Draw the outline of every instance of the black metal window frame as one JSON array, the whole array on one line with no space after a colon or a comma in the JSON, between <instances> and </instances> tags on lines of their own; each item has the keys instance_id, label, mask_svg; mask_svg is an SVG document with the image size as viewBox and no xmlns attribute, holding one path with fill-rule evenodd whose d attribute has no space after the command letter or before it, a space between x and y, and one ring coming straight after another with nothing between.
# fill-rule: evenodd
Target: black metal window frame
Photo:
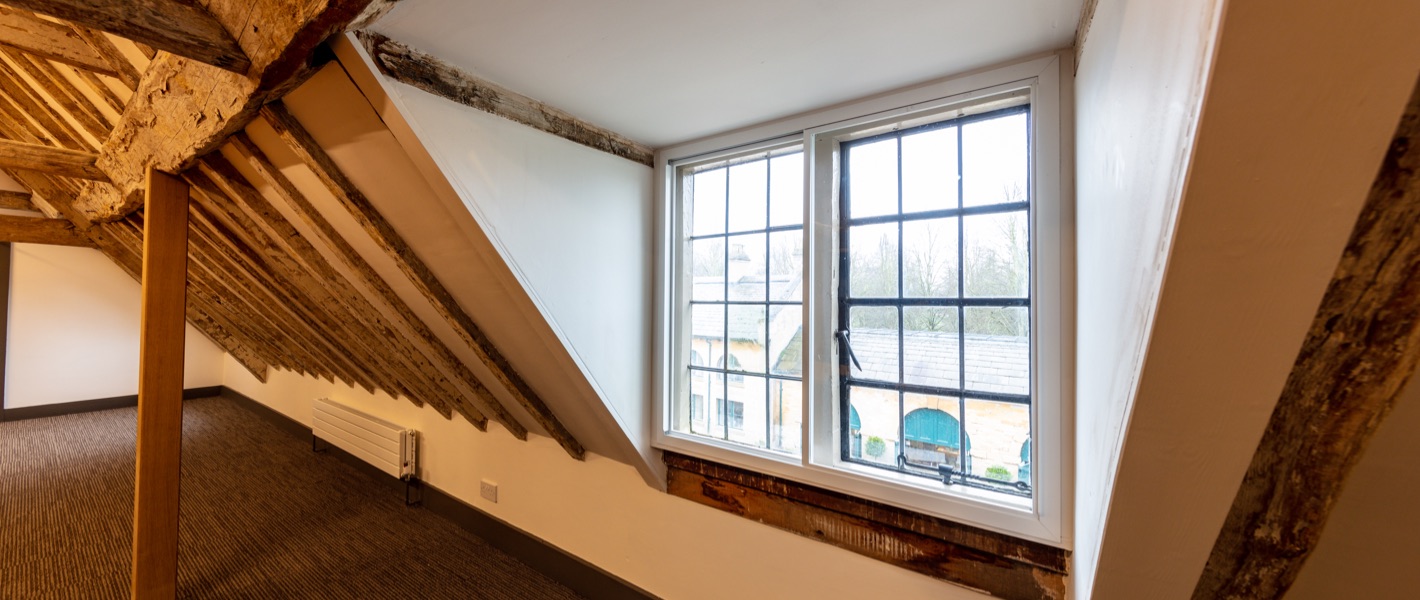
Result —
<instances>
[{"instance_id":1,"label":"black metal window frame","mask_svg":"<svg viewBox=\"0 0 1420 600\"><path fill-rule=\"evenodd\" d=\"M721 300L694 300L693 283L688 286L686 319L693 322L694 306L722 306L722 349L715 366L703 365L687 364L686 377L698 372L707 374L709 386L721 386L715 419L706 418L707 427L720 427L719 436L694 432L693 419L689 434L730 442L730 429L742 430L744 413L739 414L740 427L731 428L730 402L742 403L730 400L729 391L731 383L742 383L745 375L764 378L765 445L761 449L776 451L773 437L772 382L777 381L802 385L802 376L775 374L769 350L771 322L770 307L781 306L783 310L798 310L802 315L803 295L797 300L772 300L772 233L803 231L804 223L773 226L772 192L774 181L770 160L782 156L802 153L802 146L792 145L707 164L678 175L686 178L718 170L725 171L724 228L718 233L681 236L686 255L693 256L693 242L708 239L723 239L723 284ZM765 228L731 231L730 190L730 168L759 161L766 162L765 185ZM730 257L730 237L763 234L765 238L765 300L731 300L729 275ZM764 337L765 370L761 373L742 369L731 351L729 306L762 306L765 310ZM681 211L694 210L683 196L679 199ZM694 347L693 325L688 346ZM684 268L693 272L693 265L686 264Z\"/></svg>"},{"instance_id":2,"label":"black metal window frame","mask_svg":"<svg viewBox=\"0 0 1420 600\"><path fill-rule=\"evenodd\" d=\"M1034 121L1028 104L947 119L842 142L839 147L838 248L839 256L836 298L837 316L835 343L839 344L838 427L839 458L843 461L906 474L939 479L947 485L957 484L1025 497L1033 496L1030 482L1007 483L971 474L968 468L967 399L1023 404L1030 407L1033 423L1035 408L1030 394L1010 394L969 389L966 376L966 307L1025 307L1028 322L1033 322L1035 277L1030 277L1026 298L986 298L965 296L964 217L1025 211L1028 223L1034 214L1030 192L1033 170L1027 169L1027 200L965 207L961 126L1017 114L1026 114L1028 132L1033 131ZM908 213L903 213L902 137L956 126L957 207ZM919 306L957 308L958 389L905 383L905 349L904 308ZM907 298L903 292L903 223L957 217L956 298ZM958 402L958 454L955 466L940 465L935 469L910 463L905 454L904 395L909 393L955 398ZM854 298L850 292L850 227L892 223L898 225L897 268L897 293L895 298ZM854 147L897 138L897 210L895 214L850 219L850 158ZM898 403L898 454L894 468L853 456L849 421L852 386L896 392ZM898 383L852 377L855 360L851 345L850 309L856 307L892 307L897 309ZM1034 235L1027 233L1027 269L1035 268ZM1036 334L1033 326L1028 335L1030 356L1034 356ZM1035 390L1033 364L1027 390ZM1027 159L1032 161L1033 145L1028 136Z\"/></svg>"}]
</instances>

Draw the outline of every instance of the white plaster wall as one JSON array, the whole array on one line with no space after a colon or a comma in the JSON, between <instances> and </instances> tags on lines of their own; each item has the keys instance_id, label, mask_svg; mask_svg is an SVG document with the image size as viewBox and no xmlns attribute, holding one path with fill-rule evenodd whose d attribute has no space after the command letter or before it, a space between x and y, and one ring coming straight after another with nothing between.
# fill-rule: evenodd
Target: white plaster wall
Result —
<instances>
[{"instance_id":1,"label":"white plaster wall","mask_svg":"<svg viewBox=\"0 0 1420 600\"><path fill-rule=\"evenodd\" d=\"M8 338L5 374L5 408L15 408L134 395L138 387L140 319L140 285L96 249L24 244L12 245ZM188 324L184 363L184 386L190 388L221 385L223 352Z\"/></svg>"},{"instance_id":2,"label":"white plaster wall","mask_svg":"<svg viewBox=\"0 0 1420 600\"><path fill-rule=\"evenodd\" d=\"M225 360L225 385L309 426L313 399L327 397L421 432L422 474L427 483L659 596L672 599L781 598L883 598L947 600L985 598L984 595L660 492L647 485L633 467L590 452L585 462L572 461L549 437L532 436L524 443L495 428L483 434L462 420L445 420L431 408L417 408L408 401L273 369L267 384L261 384L232 359ZM499 485L499 503L489 503L478 494L482 478Z\"/></svg>"},{"instance_id":3,"label":"white plaster wall","mask_svg":"<svg viewBox=\"0 0 1420 600\"><path fill-rule=\"evenodd\" d=\"M1218 0L1099 0L1076 75L1077 333L1076 551L1073 562L1077 597L1089 598L1117 463L1163 275L1203 90Z\"/></svg>"},{"instance_id":4,"label":"white plaster wall","mask_svg":"<svg viewBox=\"0 0 1420 600\"><path fill-rule=\"evenodd\" d=\"M1079 598L1186 598L1191 594L1332 274L1416 77L1420 46L1411 26L1420 20L1420 3L1386 0L1354 6L1322 1L1253 0L1249 2L1102 0L1085 46L1077 81L1079 242L1079 438L1076 579Z\"/></svg>"}]
</instances>

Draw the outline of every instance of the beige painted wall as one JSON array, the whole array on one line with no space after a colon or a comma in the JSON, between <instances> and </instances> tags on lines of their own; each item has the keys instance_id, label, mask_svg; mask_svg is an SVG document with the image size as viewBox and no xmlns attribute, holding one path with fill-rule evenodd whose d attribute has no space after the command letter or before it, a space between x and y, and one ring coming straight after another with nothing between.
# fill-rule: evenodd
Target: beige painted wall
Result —
<instances>
[{"instance_id":1,"label":"beige painted wall","mask_svg":"<svg viewBox=\"0 0 1420 600\"><path fill-rule=\"evenodd\" d=\"M5 376L5 408L15 408L132 395L138 391L140 285L96 249L14 243L12 250L9 324ZM188 324L184 365L184 385L189 388L221 385L223 352Z\"/></svg>"},{"instance_id":2,"label":"beige painted wall","mask_svg":"<svg viewBox=\"0 0 1420 600\"><path fill-rule=\"evenodd\" d=\"M533 435L524 443L495 428L483 434L462 420L445 420L431 408L416 408L408 401L273 369L268 384L258 382L232 359L226 358L224 384L309 426L313 400L323 396L422 432L423 478L431 485L659 596L675 599L778 598L919 598L939 600L980 598L984 595L659 492L646 483L633 467L590 452L585 463L573 460L549 438ZM478 495L482 478L499 485L499 503L489 503Z\"/></svg>"}]
</instances>

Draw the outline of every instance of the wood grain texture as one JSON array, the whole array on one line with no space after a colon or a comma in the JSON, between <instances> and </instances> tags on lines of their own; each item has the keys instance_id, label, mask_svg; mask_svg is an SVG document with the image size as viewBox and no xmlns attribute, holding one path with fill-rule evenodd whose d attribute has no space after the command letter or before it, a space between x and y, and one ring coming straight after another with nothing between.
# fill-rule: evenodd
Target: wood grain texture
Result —
<instances>
[{"instance_id":1,"label":"wood grain texture","mask_svg":"<svg viewBox=\"0 0 1420 600\"><path fill-rule=\"evenodd\" d=\"M648 166L653 166L654 150L613 132L580 120L560 110L487 81L479 79L438 58L376 33L361 30L357 35L382 74L401 82L470 107L514 121L589 147Z\"/></svg>"},{"instance_id":2,"label":"wood grain texture","mask_svg":"<svg viewBox=\"0 0 1420 600\"><path fill-rule=\"evenodd\" d=\"M106 179L105 174L95 166L97 156L92 153L4 140L0 140L0 167L44 172L61 176L102 181Z\"/></svg>"},{"instance_id":3,"label":"wood grain texture","mask_svg":"<svg viewBox=\"0 0 1420 600\"><path fill-rule=\"evenodd\" d=\"M0 5L0 44L30 54L106 75L116 75L114 68L80 36L72 29L64 24L40 18L26 11Z\"/></svg>"},{"instance_id":4,"label":"wood grain texture","mask_svg":"<svg viewBox=\"0 0 1420 600\"><path fill-rule=\"evenodd\" d=\"M7 4L68 21L86 27L106 32L239 74L245 74L251 63L230 31L197 3L178 0L146 0L139 2L124 0L6 0Z\"/></svg>"},{"instance_id":5,"label":"wood grain texture","mask_svg":"<svg viewBox=\"0 0 1420 600\"><path fill-rule=\"evenodd\" d=\"M1194 600L1281 598L1287 592L1320 538L1343 484L1420 361L1420 276L1420 191L1420 84L1416 86L1333 277L1195 589Z\"/></svg>"},{"instance_id":6,"label":"wood grain texture","mask_svg":"<svg viewBox=\"0 0 1420 600\"><path fill-rule=\"evenodd\" d=\"M668 452L663 455L668 469L668 493L927 575L1008 599L1064 598L1068 555L1065 551L778 478Z\"/></svg>"},{"instance_id":7,"label":"wood grain texture","mask_svg":"<svg viewBox=\"0 0 1420 600\"><path fill-rule=\"evenodd\" d=\"M470 410L474 417L490 413L516 437L526 439L527 431L476 377L428 327L359 253L333 227L295 186L243 132L232 137L232 145L287 204L300 220L316 233L319 240L332 250L345 267L357 276L360 281L371 290L376 303L393 314L414 335L414 344L443 370L453 374L452 382L463 389L461 396L478 398L482 410ZM486 420L479 422L471 418L475 425L486 427Z\"/></svg>"},{"instance_id":8,"label":"wood grain texture","mask_svg":"<svg viewBox=\"0 0 1420 600\"><path fill-rule=\"evenodd\" d=\"M73 31L102 57L106 64L110 65L112 74L130 90L136 89L141 77L141 73L138 69L103 33L80 25L72 24Z\"/></svg>"},{"instance_id":9,"label":"wood grain texture","mask_svg":"<svg viewBox=\"0 0 1420 600\"><path fill-rule=\"evenodd\" d=\"M102 143L110 134L112 126L100 110L48 61L9 50L3 50L4 54L37 85L37 89L41 91L68 114L72 116L87 133L98 143Z\"/></svg>"},{"instance_id":10,"label":"wood grain texture","mask_svg":"<svg viewBox=\"0 0 1420 600\"><path fill-rule=\"evenodd\" d=\"M95 247L94 243L87 237L77 232L72 223L65 219L40 218L5 215L0 215L0 242L13 243L26 243L82 247Z\"/></svg>"},{"instance_id":11,"label":"wood grain texture","mask_svg":"<svg viewBox=\"0 0 1420 600\"><path fill-rule=\"evenodd\" d=\"M115 184L112 188L95 186L85 189L74 205L92 222L118 221L142 205L141 185L148 166L167 172L182 172L201 157L215 150L232 134L248 125L262 105L279 98L312 72L312 64L329 58L316 50L328 37L388 6L388 0L212 0L205 5L215 18L231 31L243 31L239 41L252 66L242 75L170 53L162 52L147 67L122 116L102 146L98 164Z\"/></svg>"},{"instance_id":12,"label":"wood grain texture","mask_svg":"<svg viewBox=\"0 0 1420 600\"><path fill-rule=\"evenodd\" d=\"M96 149L61 113L62 106L48 101L45 96L30 86L20 74L6 62L0 59L0 91L27 117L39 125L45 137L53 141L54 145L77 150L92 151Z\"/></svg>"},{"instance_id":13,"label":"wood grain texture","mask_svg":"<svg viewBox=\"0 0 1420 600\"><path fill-rule=\"evenodd\" d=\"M261 108L262 117L288 146L319 179L384 252L390 257L426 299L474 352L498 381L544 430L578 461L584 458L584 448L498 350L411 247L279 101Z\"/></svg>"},{"instance_id":14,"label":"wood grain texture","mask_svg":"<svg viewBox=\"0 0 1420 600\"><path fill-rule=\"evenodd\" d=\"M135 511L131 591L134 599L176 597L177 571L179 479L181 444L186 282L188 187L181 179L155 171L150 173L146 186L148 196L144 238L141 319Z\"/></svg>"},{"instance_id":15,"label":"wood grain texture","mask_svg":"<svg viewBox=\"0 0 1420 600\"><path fill-rule=\"evenodd\" d=\"M0 190L0 208L14 210L28 210L32 211L37 210L31 200L33 193L26 191Z\"/></svg>"}]
</instances>

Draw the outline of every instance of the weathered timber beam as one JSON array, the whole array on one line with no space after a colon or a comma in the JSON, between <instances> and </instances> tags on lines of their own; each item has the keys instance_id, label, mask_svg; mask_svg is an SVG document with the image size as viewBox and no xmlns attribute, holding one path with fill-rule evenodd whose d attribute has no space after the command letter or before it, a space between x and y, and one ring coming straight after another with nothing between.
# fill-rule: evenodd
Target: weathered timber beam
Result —
<instances>
[{"instance_id":1,"label":"weathered timber beam","mask_svg":"<svg viewBox=\"0 0 1420 600\"><path fill-rule=\"evenodd\" d=\"M95 147L49 102L35 90L26 84L24 79L7 63L0 59L0 90L20 109L31 119L35 121L45 133L59 145L73 149L84 150L91 150Z\"/></svg>"},{"instance_id":2,"label":"weathered timber beam","mask_svg":"<svg viewBox=\"0 0 1420 600\"><path fill-rule=\"evenodd\" d=\"M0 167L37 171L62 176L101 181L106 179L105 174L95 166L96 155L91 153L4 140L0 140Z\"/></svg>"},{"instance_id":3,"label":"weathered timber beam","mask_svg":"<svg viewBox=\"0 0 1420 600\"><path fill-rule=\"evenodd\" d=\"M78 122L80 126L101 145L110 134L111 126L101 111L48 61L8 50L2 50L4 54L36 83L36 87L61 107Z\"/></svg>"},{"instance_id":4,"label":"weathered timber beam","mask_svg":"<svg viewBox=\"0 0 1420 600\"><path fill-rule=\"evenodd\" d=\"M0 215L0 242L41 244L83 247L95 247L94 243L85 236L77 232L72 223L65 219L40 218L5 215Z\"/></svg>"},{"instance_id":5,"label":"weathered timber beam","mask_svg":"<svg viewBox=\"0 0 1420 600\"><path fill-rule=\"evenodd\" d=\"M147 0L140 2L121 0L5 0L6 4L68 21L86 27L110 33L239 74L245 74L252 64L230 31L211 14L196 3L177 0Z\"/></svg>"},{"instance_id":6,"label":"weathered timber beam","mask_svg":"<svg viewBox=\"0 0 1420 600\"><path fill-rule=\"evenodd\" d=\"M652 149L617 134L582 121L560 110L497 85L477 78L438 58L371 31L359 31L357 35L380 71L386 76L433 94L543 131L586 146L652 167L654 153Z\"/></svg>"},{"instance_id":7,"label":"weathered timber beam","mask_svg":"<svg viewBox=\"0 0 1420 600\"><path fill-rule=\"evenodd\" d=\"M348 212L396 264L441 316L458 334L499 382L542 428L572 456L579 460L584 458L585 449L553 413L539 395L523 379L403 238L334 162L324 150L285 107L279 100L263 107L261 114L288 146L317 177Z\"/></svg>"},{"instance_id":8,"label":"weathered timber beam","mask_svg":"<svg viewBox=\"0 0 1420 600\"><path fill-rule=\"evenodd\" d=\"M21 210L27 210L32 211L37 210L32 201L32 192L24 191L0 190L0 209Z\"/></svg>"},{"instance_id":9,"label":"weathered timber beam","mask_svg":"<svg viewBox=\"0 0 1420 600\"><path fill-rule=\"evenodd\" d=\"M666 452L667 493L829 544L903 568L985 592L994 597L1020 600L1065 599L1068 552L838 493L766 475Z\"/></svg>"},{"instance_id":10,"label":"weathered timber beam","mask_svg":"<svg viewBox=\"0 0 1420 600\"><path fill-rule=\"evenodd\" d=\"M333 311L340 322L362 328L356 335L363 339L380 339L384 343L369 346L373 353L383 350L386 356L380 359L399 370L397 382L410 388L412 400L422 400L438 407L446 398L452 403L451 407L480 429L486 428L487 418L453 389L445 376L399 331L392 326L346 278L335 270L318 250L307 240L220 153L213 153L200 162L201 171L220 187L232 202L234 213L241 212L243 222L259 225L275 244L305 265L295 274L296 286L314 286L318 288L312 295L324 306Z\"/></svg>"},{"instance_id":11,"label":"weathered timber beam","mask_svg":"<svg viewBox=\"0 0 1420 600\"><path fill-rule=\"evenodd\" d=\"M110 65L114 76L130 90L136 89L138 83L141 79L141 73L102 32L76 24L72 26L75 33L81 38Z\"/></svg>"},{"instance_id":12,"label":"weathered timber beam","mask_svg":"<svg viewBox=\"0 0 1420 600\"><path fill-rule=\"evenodd\" d=\"M364 309L369 306L341 296L342 280L318 254L290 254L304 240L293 230L257 226L249 207L266 201L222 156L214 153L201 162L202 169L189 170L187 177L214 199L220 196L224 220L247 237L247 243L261 249L268 259L271 274L283 281L286 287L307 299L319 318L327 319L325 333L339 340L344 348L358 349L361 354L358 359L375 378L376 386L391 392L392 396L404 396L418 404L429 403L445 417L452 417L453 409L443 398L449 396L434 389L443 379L423 379L418 371L408 369L413 359L397 331L379 326Z\"/></svg>"},{"instance_id":13,"label":"weathered timber beam","mask_svg":"<svg viewBox=\"0 0 1420 600\"><path fill-rule=\"evenodd\" d=\"M1420 361L1420 270L1420 86L1418 82L1342 256L1193 594L1194 600L1281 598L1287 591L1317 543L1349 473Z\"/></svg>"},{"instance_id":14,"label":"weathered timber beam","mask_svg":"<svg viewBox=\"0 0 1420 600\"><path fill-rule=\"evenodd\" d=\"M0 6L0 44L30 54L106 75L116 75L114 68L73 30L66 25L37 17L26 11Z\"/></svg>"},{"instance_id":15,"label":"weathered timber beam","mask_svg":"<svg viewBox=\"0 0 1420 600\"><path fill-rule=\"evenodd\" d=\"M97 76L90 72L76 69L75 72L100 98L106 104L118 114L122 114L126 103L105 83Z\"/></svg>"},{"instance_id":16,"label":"weathered timber beam","mask_svg":"<svg viewBox=\"0 0 1420 600\"><path fill-rule=\"evenodd\" d=\"M237 0L211 0L206 7L228 30L244 32L239 41L252 63L244 76L167 53L160 53L146 68L141 81L101 150L98 164L109 176L115 187L90 187L81 194L75 205L91 222L117 221L142 205L142 173L150 166L169 172L183 172L198 158L216 150L231 134L247 126L262 105L277 99L314 72L313 66L331 58L329 52L317 52L324 40L350 26L369 22L393 5L391 0L307 0L310 5L295 11L289 2Z\"/></svg>"}]
</instances>

